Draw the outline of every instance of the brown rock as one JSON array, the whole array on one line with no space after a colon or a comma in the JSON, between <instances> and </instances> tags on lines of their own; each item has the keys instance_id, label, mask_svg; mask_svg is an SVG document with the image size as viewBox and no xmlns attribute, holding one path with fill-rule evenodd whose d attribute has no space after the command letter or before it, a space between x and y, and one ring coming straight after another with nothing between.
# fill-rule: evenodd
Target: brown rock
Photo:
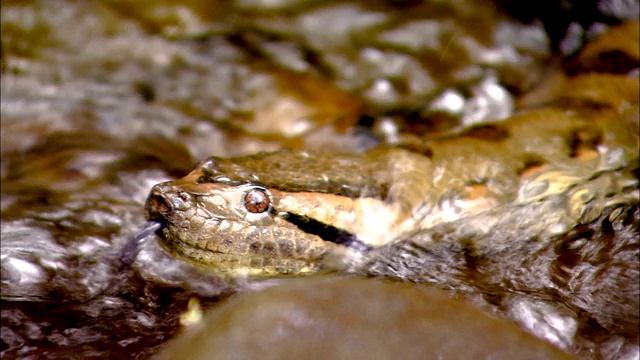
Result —
<instances>
[{"instance_id":1,"label":"brown rock","mask_svg":"<svg viewBox=\"0 0 640 360\"><path fill-rule=\"evenodd\" d=\"M284 284L259 292L238 295L206 315L204 320L172 341L161 355L161 359L368 359L571 359L571 356L523 331L513 324L490 317L467 304L447 297L437 290L423 286L349 278L323 277L287 280Z\"/></svg>"}]
</instances>

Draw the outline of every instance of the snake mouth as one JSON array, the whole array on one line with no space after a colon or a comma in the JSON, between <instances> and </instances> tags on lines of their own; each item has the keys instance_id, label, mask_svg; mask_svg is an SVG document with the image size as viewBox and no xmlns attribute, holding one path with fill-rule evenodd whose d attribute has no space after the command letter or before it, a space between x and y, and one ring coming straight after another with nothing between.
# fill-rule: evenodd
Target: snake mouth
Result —
<instances>
[{"instance_id":1,"label":"snake mouth","mask_svg":"<svg viewBox=\"0 0 640 360\"><path fill-rule=\"evenodd\" d=\"M359 239L356 235L344 230L308 217L289 212L287 212L280 215L283 219L296 226L302 231L320 237L322 240L340 245L353 249L359 252L369 252L372 248Z\"/></svg>"},{"instance_id":2,"label":"snake mouth","mask_svg":"<svg viewBox=\"0 0 640 360\"><path fill-rule=\"evenodd\" d=\"M167 223L165 219L155 219L148 222L145 226L134 238L135 242L139 242L151 235L154 234L158 235L161 234L163 229L167 227Z\"/></svg>"},{"instance_id":3,"label":"snake mouth","mask_svg":"<svg viewBox=\"0 0 640 360\"><path fill-rule=\"evenodd\" d=\"M130 266L139 252L139 248L142 243L153 234L161 235L163 228L167 227L166 222L154 221L149 221L135 236L128 241L119 253L118 257L122 266Z\"/></svg>"}]
</instances>

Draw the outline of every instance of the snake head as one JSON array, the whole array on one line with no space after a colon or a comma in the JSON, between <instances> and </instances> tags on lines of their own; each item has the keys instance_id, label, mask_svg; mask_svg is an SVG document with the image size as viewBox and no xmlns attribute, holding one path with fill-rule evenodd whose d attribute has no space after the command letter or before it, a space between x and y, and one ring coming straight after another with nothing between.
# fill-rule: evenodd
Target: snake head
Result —
<instances>
[{"instance_id":1,"label":"snake head","mask_svg":"<svg viewBox=\"0 0 640 360\"><path fill-rule=\"evenodd\" d=\"M230 183L224 180L201 182L202 170L197 168L183 179L155 185L148 196L145 207L147 220L162 223L160 244L171 254L222 276L248 276L259 277L304 275L316 272L321 268L324 257L337 244L325 241L320 236L302 230L300 226L291 221L292 214L278 211L279 195L263 186L251 183Z\"/></svg>"}]
</instances>

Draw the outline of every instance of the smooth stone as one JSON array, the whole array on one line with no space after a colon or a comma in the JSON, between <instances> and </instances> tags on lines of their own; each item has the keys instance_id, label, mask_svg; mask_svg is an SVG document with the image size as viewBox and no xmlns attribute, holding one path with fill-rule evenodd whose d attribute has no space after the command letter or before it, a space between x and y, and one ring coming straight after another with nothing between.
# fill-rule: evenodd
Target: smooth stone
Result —
<instances>
[{"instance_id":1,"label":"smooth stone","mask_svg":"<svg viewBox=\"0 0 640 360\"><path fill-rule=\"evenodd\" d=\"M168 344L159 359L396 359L572 359L572 356L522 330L512 323L492 317L464 302L450 298L444 292L422 285L384 282L367 279L331 277L288 279L281 284L262 291L236 295L205 315L202 321L180 334Z\"/></svg>"}]
</instances>

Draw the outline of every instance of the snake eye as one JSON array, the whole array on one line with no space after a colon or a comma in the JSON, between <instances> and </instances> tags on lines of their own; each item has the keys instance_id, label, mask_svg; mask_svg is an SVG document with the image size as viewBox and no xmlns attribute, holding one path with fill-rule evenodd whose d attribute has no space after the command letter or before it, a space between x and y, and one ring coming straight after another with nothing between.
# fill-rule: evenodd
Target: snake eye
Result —
<instances>
[{"instance_id":1,"label":"snake eye","mask_svg":"<svg viewBox=\"0 0 640 360\"><path fill-rule=\"evenodd\" d=\"M270 200L265 190L259 189L251 189L245 194L244 199L244 205L247 211L253 213L262 213L268 211L270 208Z\"/></svg>"}]
</instances>

